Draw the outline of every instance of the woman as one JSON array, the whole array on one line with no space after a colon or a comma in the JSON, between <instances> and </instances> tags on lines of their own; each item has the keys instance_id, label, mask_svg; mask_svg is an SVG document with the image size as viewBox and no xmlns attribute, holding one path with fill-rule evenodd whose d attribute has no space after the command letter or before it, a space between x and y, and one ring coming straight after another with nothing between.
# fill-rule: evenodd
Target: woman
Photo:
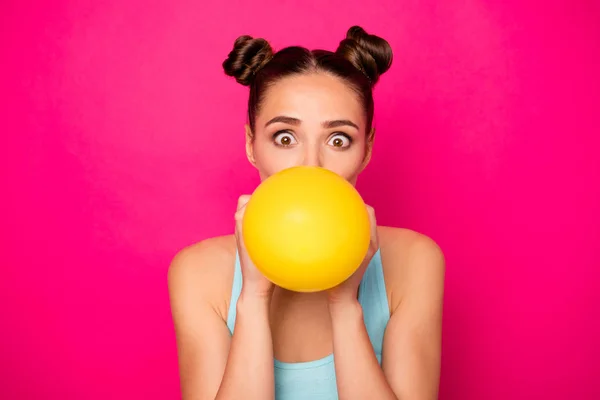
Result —
<instances>
[{"instance_id":1,"label":"woman","mask_svg":"<svg viewBox=\"0 0 600 400\"><path fill-rule=\"evenodd\" d=\"M244 248L240 224L249 196L240 196L235 216L235 235L212 238L186 248L176 255L169 270L169 288L178 349L183 399L361 399L436 399L438 393L444 272L444 258L438 246L429 238L409 230L377 226L371 209L372 237L370 250L360 269L347 281L328 291L308 294L293 293L273 285L256 270ZM374 137L372 88L391 65L392 53L388 42L353 26L335 52L289 47L274 53L267 41L246 36L239 37L223 66L226 73L250 88L246 142L247 157L263 179L285 168L297 165L316 165L332 170L353 184L370 159Z\"/></svg>"}]
</instances>

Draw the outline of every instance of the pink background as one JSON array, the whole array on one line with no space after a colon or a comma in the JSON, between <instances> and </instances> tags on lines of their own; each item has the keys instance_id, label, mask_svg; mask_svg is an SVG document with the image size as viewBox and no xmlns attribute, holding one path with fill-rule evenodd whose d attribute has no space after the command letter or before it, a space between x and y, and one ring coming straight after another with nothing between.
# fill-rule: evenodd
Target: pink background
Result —
<instances>
[{"instance_id":1,"label":"pink background","mask_svg":"<svg viewBox=\"0 0 600 400\"><path fill-rule=\"evenodd\" d=\"M292 44L333 49L351 24L357 23L389 40L396 54L395 63L376 91L378 135L373 162L359 182L359 189L376 210L381 224L409 227L430 235L442 246L448 259L441 399L591 399L600 397L599 253L600 225L599 123L600 85L600 10L597 1L548 1L540 8L517 1L413 1L379 0L371 6L356 0L219 2L106 1L4 1L0 7L1 93L0 183L2 187L0 309L0 399L176 399L179 393L175 346L165 277L171 257L183 246L214 235L231 233L236 197L255 188L257 176L245 159L242 140L247 90L222 74L221 63L240 33L267 37L277 48Z\"/></svg>"}]
</instances>

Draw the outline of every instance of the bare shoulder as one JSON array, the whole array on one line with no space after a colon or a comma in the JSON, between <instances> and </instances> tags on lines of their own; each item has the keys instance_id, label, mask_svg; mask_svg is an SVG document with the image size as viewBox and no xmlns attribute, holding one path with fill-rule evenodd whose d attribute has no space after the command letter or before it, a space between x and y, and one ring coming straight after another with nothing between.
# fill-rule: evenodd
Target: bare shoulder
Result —
<instances>
[{"instance_id":1,"label":"bare shoulder","mask_svg":"<svg viewBox=\"0 0 600 400\"><path fill-rule=\"evenodd\" d=\"M236 249L235 236L227 235L207 239L184 248L173 257L168 272L168 282L171 298L178 297L187 299L184 301L195 302L205 301L212 305L221 316L226 320L228 307L228 301L233 277Z\"/></svg>"},{"instance_id":2,"label":"bare shoulder","mask_svg":"<svg viewBox=\"0 0 600 400\"><path fill-rule=\"evenodd\" d=\"M443 291L443 285L445 273L445 259L442 249L434 240L427 236L412 230L392 227L378 227L378 231L382 261L385 280L391 311L395 310L404 298L410 287L418 286L432 292L433 296L439 295L438 291Z\"/></svg>"}]
</instances>

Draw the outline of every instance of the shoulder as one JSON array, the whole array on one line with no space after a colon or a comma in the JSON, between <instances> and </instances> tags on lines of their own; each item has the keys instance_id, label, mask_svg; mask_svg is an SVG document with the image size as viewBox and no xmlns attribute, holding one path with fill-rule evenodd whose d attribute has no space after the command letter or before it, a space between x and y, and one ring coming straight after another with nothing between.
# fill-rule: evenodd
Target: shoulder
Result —
<instances>
[{"instance_id":1,"label":"shoulder","mask_svg":"<svg viewBox=\"0 0 600 400\"><path fill-rule=\"evenodd\" d=\"M439 245L431 238L421 233L407 229L382 226L378 226L378 233L381 251L393 257L391 261L394 265L396 259L408 259L404 261L414 261L417 259L428 258L426 259L434 258L441 262L444 258L443 253Z\"/></svg>"},{"instance_id":2,"label":"shoulder","mask_svg":"<svg viewBox=\"0 0 600 400\"><path fill-rule=\"evenodd\" d=\"M445 259L442 249L433 239L423 234L407 229L388 227L378 227L378 231L383 269L391 311L395 310L410 291L409 289L417 287L432 296L438 297L443 290L445 271Z\"/></svg>"},{"instance_id":3,"label":"shoulder","mask_svg":"<svg viewBox=\"0 0 600 400\"><path fill-rule=\"evenodd\" d=\"M231 235L210 238L186 247L177 252L171 261L168 271L168 283L171 302L175 298L188 302L209 302L219 314L226 318L228 297L232 284L236 250L235 236Z\"/></svg>"}]
</instances>

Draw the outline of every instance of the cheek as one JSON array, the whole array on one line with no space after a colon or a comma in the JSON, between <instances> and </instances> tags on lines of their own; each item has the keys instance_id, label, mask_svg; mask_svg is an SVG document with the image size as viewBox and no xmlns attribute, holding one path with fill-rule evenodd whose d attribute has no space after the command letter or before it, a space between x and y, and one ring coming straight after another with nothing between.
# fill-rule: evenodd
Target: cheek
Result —
<instances>
[{"instance_id":1,"label":"cheek","mask_svg":"<svg viewBox=\"0 0 600 400\"><path fill-rule=\"evenodd\" d=\"M297 153L293 150L283 150L274 146L271 144L256 143L254 146L254 156L256 167L262 180L284 169L297 165Z\"/></svg>"},{"instance_id":2,"label":"cheek","mask_svg":"<svg viewBox=\"0 0 600 400\"><path fill-rule=\"evenodd\" d=\"M332 151L327 158L323 166L341 176L353 184L355 183L358 175L361 171L363 164L365 153L359 146L351 150L342 152L338 151Z\"/></svg>"},{"instance_id":3,"label":"cheek","mask_svg":"<svg viewBox=\"0 0 600 400\"><path fill-rule=\"evenodd\" d=\"M356 178L360 171L362 164L362 159L353 158L351 159L340 160L340 162L333 163L325 166L324 167L336 173L352 183L356 180Z\"/></svg>"}]
</instances>

